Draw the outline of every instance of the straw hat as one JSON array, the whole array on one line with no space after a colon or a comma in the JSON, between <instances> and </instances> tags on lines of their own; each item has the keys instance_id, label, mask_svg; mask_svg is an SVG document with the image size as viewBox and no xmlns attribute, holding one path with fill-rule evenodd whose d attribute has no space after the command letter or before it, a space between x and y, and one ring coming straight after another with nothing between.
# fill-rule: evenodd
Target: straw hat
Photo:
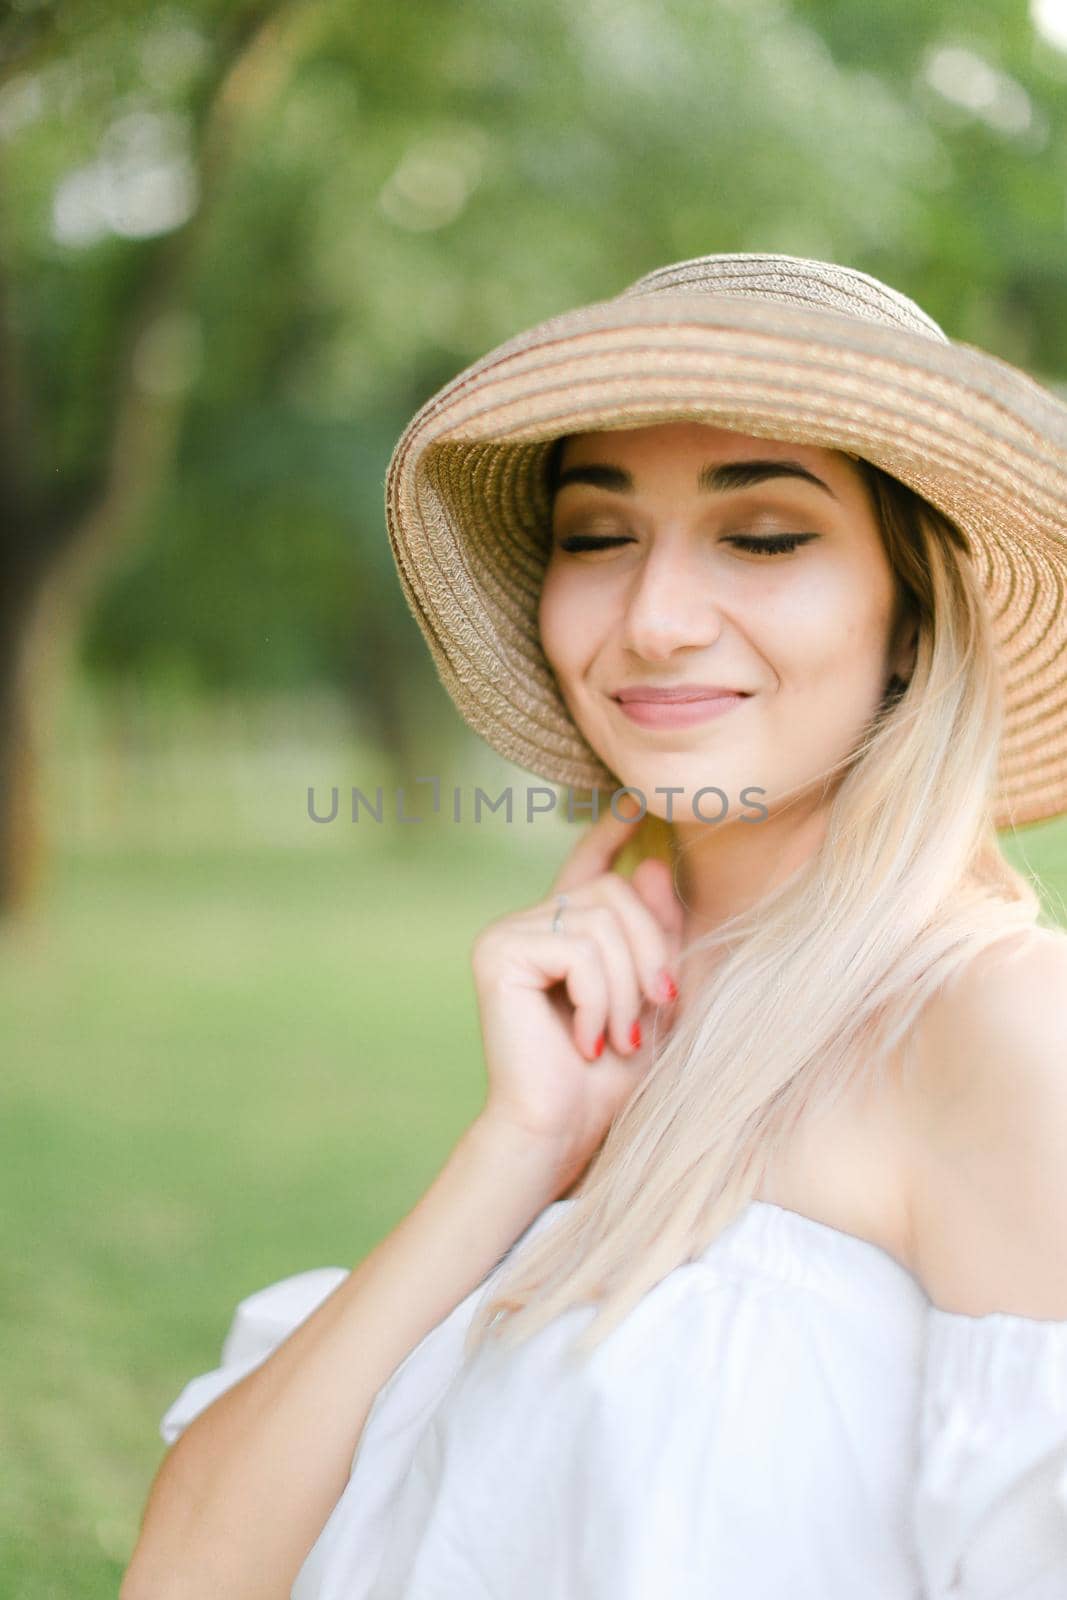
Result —
<instances>
[{"instance_id":1,"label":"straw hat","mask_svg":"<svg viewBox=\"0 0 1067 1600\"><path fill-rule=\"evenodd\" d=\"M537 608L551 531L545 459L552 441L566 433L689 419L757 436L853 452L896 477L954 520L971 540L997 640L1005 713L995 805L998 828L1067 812L1067 405L1022 372L977 348L951 340L914 302L859 270L786 255L710 255L655 270L615 297L557 315L512 338L462 371L419 409L395 446L386 481L386 522L406 599L428 642L441 680L470 726L507 759L557 784L613 790L619 783L576 728L539 642Z\"/></svg>"}]
</instances>

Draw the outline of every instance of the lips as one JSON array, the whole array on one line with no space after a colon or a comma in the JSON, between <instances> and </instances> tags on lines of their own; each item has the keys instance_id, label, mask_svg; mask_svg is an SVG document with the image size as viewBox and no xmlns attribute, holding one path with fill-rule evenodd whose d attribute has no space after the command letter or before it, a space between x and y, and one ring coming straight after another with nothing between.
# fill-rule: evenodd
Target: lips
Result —
<instances>
[{"instance_id":1,"label":"lips","mask_svg":"<svg viewBox=\"0 0 1067 1600\"><path fill-rule=\"evenodd\" d=\"M740 707L743 700L750 697L749 692L725 689L709 685L677 685L673 686L631 686L614 696L620 714L632 724L649 731L659 730L665 732L694 728L729 714Z\"/></svg>"},{"instance_id":2,"label":"lips","mask_svg":"<svg viewBox=\"0 0 1067 1600\"><path fill-rule=\"evenodd\" d=\"M698 684L663 687L638 685L616 691L613 697L621 703L641 702L648 703L688 703L737 695L744 696L751 692L725 686Z\"/></svg>"}]
</instances>

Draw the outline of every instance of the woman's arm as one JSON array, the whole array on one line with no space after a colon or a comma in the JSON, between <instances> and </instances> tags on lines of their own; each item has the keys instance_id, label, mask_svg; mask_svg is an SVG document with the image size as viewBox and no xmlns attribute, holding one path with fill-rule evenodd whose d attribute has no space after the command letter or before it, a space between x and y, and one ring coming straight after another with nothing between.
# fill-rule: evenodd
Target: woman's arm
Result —
<instances>
[{"instance_id":1,"label":"woman's arm","mask_svg":"<svg viewBox=\"0 0 1067 1600\"><path fill-rule=\"evenodd\" d=\"M486 1104L415 1208L266 1360L212 1402L181 1434L156 1476L119 1600L289 1600L294 1579L348 1483L354 1453L375 1397L408 1354L482 1282L537 1216L581 1177L616 1116L650 1068L650 1049L640 1050L639 1015L677 997L677 985L662 981L680 946L684 914L666 862L644 862L628 883L612 867L641 813L628 795L630 817L609 809L580 837L553 883L553 894L568 893L567 928L554 932L551 899L495 920L473 941L472 960L489 1084Z\"/></svg>"},{"instance_id":2,"label":"woman's arm","mask_svg":"<svg viewBox=\"0 0 1067 1600\"><path fill-rule=\"evenodd\" d=\"M395 1228L264 1363L213 1402L186 1430L164 1458L148 1496L138 1542L123 1582L119 1600L200 1600L219 1594L230 1600L287 1600L297 1573L346 1486L354 1452L376 1394L413 1348L477 1286L559 1190L558 1164L551 1147L484 1111L465 1132L425 1194Z\"/></svg>"}]
</instances>

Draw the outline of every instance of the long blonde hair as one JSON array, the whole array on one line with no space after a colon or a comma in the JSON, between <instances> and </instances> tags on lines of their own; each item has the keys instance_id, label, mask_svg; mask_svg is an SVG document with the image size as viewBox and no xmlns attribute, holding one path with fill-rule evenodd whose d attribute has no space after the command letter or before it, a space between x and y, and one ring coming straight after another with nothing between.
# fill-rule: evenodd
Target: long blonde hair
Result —
<instances>
[{"instance_id":1,"label":"long blonde hair","mask_svg":"<svg viewBox=\"0 0 1067 1600\"><path fill-rule=\"evenodd\" d=\"M833 1104L857 1075L883 1071L931 994L986 944L1039 921L1042 906L1033 885L1003 857L992 812L1002 711L994 639L968 542L956 524L903 484L859 460L898 586L895 625L916 624L915 664L908 684L892 686L857 746L826 776L839 778L822 844L783 884L682 951L681 967L712 946L717 958L697 997L666 1039L652 1038L652 1065L612 1124L584 1176L581 1191L541 1237L525 1241L475 1311L465 1342L468 1355L489 1335L510 1348L571 1307L592 1300L598 1311L572 1346L575 1354L591 1351L668 1271L699 1254L745 1208L802 1120ZM670 825L649 815L637 852L665 854Z\"/></svg>"}]
</instances>

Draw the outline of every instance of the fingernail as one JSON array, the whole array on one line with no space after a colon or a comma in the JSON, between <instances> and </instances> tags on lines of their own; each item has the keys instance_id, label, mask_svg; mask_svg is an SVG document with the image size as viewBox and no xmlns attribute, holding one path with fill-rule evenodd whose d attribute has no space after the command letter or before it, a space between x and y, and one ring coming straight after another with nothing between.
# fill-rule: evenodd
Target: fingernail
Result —
<instances>
[{"instance_id":1,"label":"fingernail","mask_svg":"<svg viewBox=\"0 0 1067 1600\"><path fill-rule=\"evenodd\" d=\"M594 1059L599 1057L603 1050L605 1042L605 1033L601 1031L594 1046Z\"/></svg>"},{"instance_id":2,"label":"fingernail","mask_svg":"<svg viewBox=\"0 0 1067 1600\"><path fill-rule=\"evenodd\" d=\"M636 1049L641 1045L641 1029L639 1021L635 1021L632 1026L630 1033L630 1041L632 1046Z\"/></svg>"},{"instance_id":3,"label":"fingernail","mask_svg":"<svg viewBox=\"0 0 1067 1600\"><path fill-rule=\"evenodd\" d=\"M663 969L659 975L660 987L660 993L665 1001L672 1001L677 998L678 992L677 986L667 970Z\"/></svg>"}]
</instances>

